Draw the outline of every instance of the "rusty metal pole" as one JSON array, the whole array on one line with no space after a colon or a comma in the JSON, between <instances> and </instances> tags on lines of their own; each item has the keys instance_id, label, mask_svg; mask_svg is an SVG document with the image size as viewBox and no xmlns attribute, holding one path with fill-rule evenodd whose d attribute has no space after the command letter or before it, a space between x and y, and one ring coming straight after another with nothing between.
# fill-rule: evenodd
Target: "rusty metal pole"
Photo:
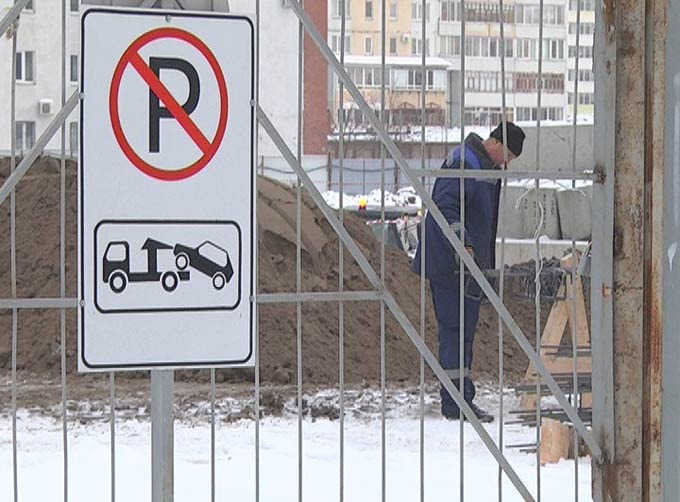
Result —
<instances>
[{"instance_id":1,"label":"rusty metal pole","mask_svg":"<svg viewBox=\"0 0 680 502\"><path fill-rule=\"evenodd\" d=\"M598 502L661 501L661 410L662 388L661 343L663 334L664 270L665 253L663 216L664 196L664 147L666 132L665 77L666 51L666 0L602 0L598 6L596 32L596 142L595 164L603 182L595 191L602 197L594 206L594 227L599 218L600 229L606 232L607 224L608 197L613 197L613 239L600 238L600 246L610 244L608 248L598 250L601 268L593 278L593 379L600 387L594 390L594 431L608 457L604 464L594 466L593 480L594 500ZM599 381L599 376L607 377L611 371L612 389ZM611 270L603 257L608 253L612 255ZM612 405L612 415L607 417L608 404Z\"/></svg>"},{"instance_id":2,"label":"rusty metal pole","mask_svg":"<svg viewBox=\"0 0 680 502\"><path fill-rule=\"evenodd\" d=\"M671 0L666 3L668 9L665 13L668 29L665 45L666 53L664 57L666 67L663 75L665 87L662 92L666 99L666 104L661 114L666 125L665 144L661 152L664 157L664 178L665 184L661 189L661 195L665 196L664 213L664 240L661 244L663 256L658 265L663 275L663 298L661 302L663 306L662 321L669 328L663 332L663 380L666 384L663 394L663 425L661 437L662 451L662 479L663 501L680 500L680 420L680 394L677 390L677 383L680 376L680 340L677 335L677 327L680 322L680 312L677 307L680 294L680 257L678 251L680 244L680 61L677 56L680 46L680 33L677 29L680 18L680 0Z\"/></svg>"},{"instance_id":3,"label":"rusty metal pole","mask_svg":"<svg viewBox=\"0 0 680 502\"><path fill-rule=\"evenodd\" d=\"M664 242L665 231L664 218L664 208L672 199L664 196L664 186L668 183L664 171L664 155L666 147L671 145L666 142L666 40L667 36L666 13L667 0L646 0L645 30L646 34L645 51L646 73L645 110L646 128L645 141L645 258L643 356L643 407L642 428L643 432L642 451L642 502L662 501L662 472L661 467L662 441L662 362L664 283L665 278L664 267L666 253ZM680 500L676 497L668 500Z\"/></svg>"}]
</instances>

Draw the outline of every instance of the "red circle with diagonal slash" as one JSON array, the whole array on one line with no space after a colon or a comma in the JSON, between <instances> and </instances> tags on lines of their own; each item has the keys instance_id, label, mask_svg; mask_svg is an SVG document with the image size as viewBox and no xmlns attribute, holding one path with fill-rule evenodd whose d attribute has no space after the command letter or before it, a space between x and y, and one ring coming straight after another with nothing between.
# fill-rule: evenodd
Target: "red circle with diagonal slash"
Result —
<instances>
[{"instance_id":1,"label":"red circle with diagonal slash","mask_svg":"<svg viewBox=\"0 0 680 502\"><path fill-rule=\"evenodd\" d=\"M228 96L226 83L216 57L202 41L189 32L176 28L167 27L150 31L137 38L125 51L114 71L109 98L109 106L111 121L115 137L127 158L142 172L154 178L164 181L177 181L187 179L202 170L215 155L223 139L226 130L228 114ZM196 144L203 154L196 162L183 168L175 170L167 170L151 165L139 156L130 145L121 126L118 104L121 79L128 65L135 69ZM208 140L158 78L140 56L138 51L148 43L163 38L169 38L181 40L193 46L206 58L216 77L220 96L220 116L216 133L212 140Z\"/></svg>"}]
</instances>

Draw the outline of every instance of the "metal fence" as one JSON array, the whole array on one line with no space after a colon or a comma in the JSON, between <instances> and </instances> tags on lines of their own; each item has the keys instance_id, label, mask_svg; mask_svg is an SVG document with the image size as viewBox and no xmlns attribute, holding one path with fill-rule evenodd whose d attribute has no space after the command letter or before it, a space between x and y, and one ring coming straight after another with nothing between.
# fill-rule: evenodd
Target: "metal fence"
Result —
<instances>
[{"instance_id":1,"label":"metal fence","mask_svg":"<svg viewBox=\"0 0 680 502\"><path fill-rule=\"evenodd\" d=\"M285 0L298 19L297 152L291 151L263 108L257 107L258 124L268 134L296 177L296 289L289 293L257 294L253 301L264 303L293 303L296 307L297 376L297 500L303 500L303 473L305 469L302 352L303 302L327 302L338 309L340 319L338 349L340 365L339 382L339 494L328 495L344 500L345 466L345 302L372 301L380 304L381 466L382 500L386 500L386 317L389 313L395 318L420 354L420 500L425 500L424 394L426 364L449 392L476 433L497 462L498 501L504 499L504 479L508 479L524 501L541 500L542 472L540 453L542 413L541 402L538 398L534 415L536 436L531 448L536 450L535 485L526 486L505 454L504 389L503 349L508 332L537 370L536 395L551 394L574 431L574 450L578 452L580 439L588 446L595 468L611 453L611 446L598 429L611 420L611 402L603 393L612 392L611 375L597 364L593 378L593 428L588 427L565 393L565 385L574 396L579 388L576 323L573 323L571 385L557 382L541 358L541 245L539 231L543 215L538 193L540 179L562 180L576 186L576 180L591 180L599 186L604 181L599 173L576 170L577 141L573 140L572 171L555 173L542 170L543 156L540 140L541 116L537 119L538 140L535 153L535 170L527 172L493 171L481 173L465 170L465 148L461 152L461 170L442 172L425 157L425 134L423 126L420 170L404 158L385 128L386 88L381 88L381 105L376 114L345 70L346 1L339 0L341 18L340 55L338 59L304 9L300 0ZM303 128L303 71L305 59L303 39L305 35L314 43L340 82L340 110L347 91L383 144L379 171L370 174L379 177L382 221L385 213L384 194L397 169L402 183L411 185L460 257L460 275L470 274L498 313L499 365L497 388L500 404L497 443L477 418L452 380L464 380L464 336L460 333L460 370L446 371L425 343L426 321L426 283L423 257L420 284L420 325L414 326L387 287L385 238L381 244L379 270L375 269L344 225L343 194L347 185L357 182L355 173L344 158L344 124L340 115L337 177L329 180L339 189L340 211L330 209L309 173L301 167ZM61 110L20 163L16 164L15 95L16 75L12 72L11 114L12 138L11 173L0 188L0 204L9 199L11 217L10 222L11 298L0 300L0 308L12 311L11 359L13 500L21 501L17 440L17 353L18 341L17 320L20 309L58 309L61 314L61 414L63 434L63 500L69 500L69 448L66 370L66 310L77 307L77 299L66 296L65 252L65 177L66 168L65 121L81 99L78 91L66 96L66 0L62 0L62 75ZM464 236L455 233L426 188L435 178L456 177L464 198L466 178L501 180L504 187L510 179L535 179L535 293L536 343L533 347L504 303L505 280L504 237L501 242L500 269L497 285L493 286L463 245ZM17 294L15 187L59 128L62 132L60 178L60 294L58 298L20 298ZM337 293L314 293L302 290L302 192L307 191L339 238L338 258L340 263ZM172 443L172 371L153 371L152 380L154 443L153 501L172 500L172 458L158 459ZM610 223L604 212L595 214L593 241L593 270L605 276L612 260L601 250L612 243ZM116 373L109 374L111 501L116 500ZM257 363L254 378L255 420L255 474L254 499L259 500L262 480L260 474L260 369ZM369 291L345 291L345 252L349 252L372 285ZM608 339L604 294L593 287L592 301L594 336ZM0 34L12 29L12 68L15 66L17 31L12 26L30 0L18 0L0 22ZM537 108L541 109L543 79L544 1L539 0ZM215 369L210 370L211 424L211 496L215 501ZM506 22L499 17L502 100L502 116L506 116L505 62ZM465 500L465 430L460 420L459 500ZM386 0L381 0L381 69L386 82ZM461 124L464 124L466 50L461 50ZM422 50L421 121L425 124L426 56ZM607 209L612 203L603 187L595 188L596 204ZM466 0L460 0L462 47L466 40ZM578 71L581 2L577 2L576 75ZM573 500L578 500L579 467L577 454L574 466ZM465 326L464 284L460 280L460 326ZM597 31L602 32L602 1L597 1ZM578 99L574 98L573 132L576 139ZM255 1L259 37L264 36L259 27L261 2ZM596 38L596 53L604 53L602 34ZM427 16L422 16L422 33L427 33ZM575 288L572 295L573 319L576 315ZM463 206L460 226L465 229L466 214ZM576 260L569 274L576 281ZM157 3L146 0L140 6L153 7ZM607 343L597 343L592 350L601 350ZM421 226L421 240L425 243L425 225ZM578 77L572 90L578 98ZM504 0L498 0L499 10L504 12ZM256 360L259 360L259 344L256 340ZM599 354L597 359L605 359L612 354ZM175 7L184 8L184 2L176 2ZM423 12L429 3L422 1Z\"/></svg>"}]
</instances>

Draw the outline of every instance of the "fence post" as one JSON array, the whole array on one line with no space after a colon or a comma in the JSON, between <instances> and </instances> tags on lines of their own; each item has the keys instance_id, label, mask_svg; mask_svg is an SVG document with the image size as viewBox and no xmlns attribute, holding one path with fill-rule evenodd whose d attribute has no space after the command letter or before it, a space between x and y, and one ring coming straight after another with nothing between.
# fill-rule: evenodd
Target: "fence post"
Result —
<instances>
[{"instance_id":1,"label":"fence post","mask_svg":"<svg viewBox=\"0 0 680 502\"><path fill-rule=\"evenodd\" d=\"M331 155L330 150L327 154L327 191L331 191L332 187L332 172L333 168L331 159Z\"/></svg>"},{"instance_id":2,"label":"fence post","mask_svg":"<svg viewBox=\"0 0 680 502\"><path fill-rule=\"evenodd\" d=\"M174 502L174 453L173 414L174 386L174 370L151 370L151 404L152 426L152 502Z\"/></svg>"}]
</instances>

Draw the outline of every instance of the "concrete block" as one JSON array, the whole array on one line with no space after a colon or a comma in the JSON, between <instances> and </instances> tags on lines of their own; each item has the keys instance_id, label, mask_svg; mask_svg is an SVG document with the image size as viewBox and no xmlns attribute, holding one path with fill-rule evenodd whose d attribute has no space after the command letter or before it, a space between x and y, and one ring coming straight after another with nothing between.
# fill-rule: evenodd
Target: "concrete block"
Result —
<instances>
[{"instance_id":1,"label":"concrete block","mask_svg":"<svg viewBox=\"0 0 680 502\"><path fill-rule=\"evenodd\" d=\"M559 215L556 195L556 189L553 187L540 187L538 190L538 202L543 210L543 220L541 228L539 232L539 236L545 236L553 240L557 240L561 239L561 235ZM531 188L521 200L520 205L520 209L523 214L523 238L533 238L535 233L538 221L536 214L536 188Z\"/></svg>"},{"instance_id":2,"label":"concrete block","mask_svg":"<svg viewBox=\"0 0 680 502\"><path fill-rule=\"evenodd\" d=\"M556 194L561 230L563 239L589 240L592 232L592 186L573 189L563 189L557 190Z\"/></svg>"},{"instance_id":3,"label":"concrete block","mask_svg":"<svg viewBox=\"0 0 680 502\"><path fill-rule=\"evenodd\" d=\"M524 191L524 187L510 185L502 189L500 199L498 237L504 237L512 239L520 239L524 237L523 227L524 215L521 210L514 207L516 203Z\"/></svg>"}]
</instances>

